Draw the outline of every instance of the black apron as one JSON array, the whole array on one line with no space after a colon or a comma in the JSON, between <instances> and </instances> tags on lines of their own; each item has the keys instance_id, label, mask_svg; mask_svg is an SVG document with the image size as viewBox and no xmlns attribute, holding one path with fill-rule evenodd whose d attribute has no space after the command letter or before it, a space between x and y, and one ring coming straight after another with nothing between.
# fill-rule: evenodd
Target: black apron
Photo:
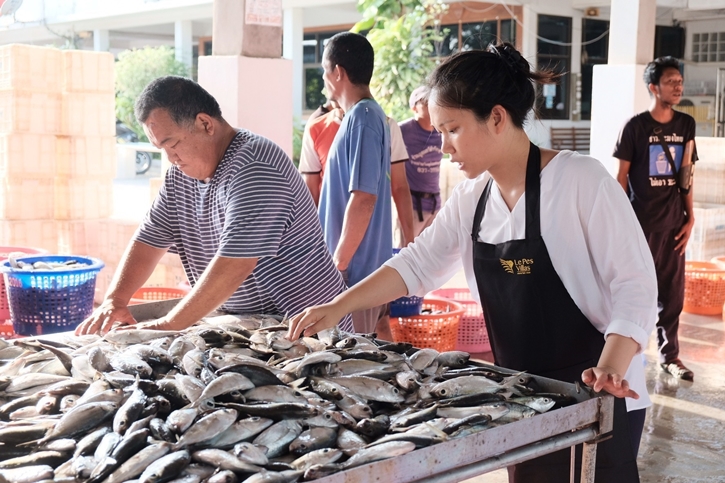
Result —
<instances>
[{"instance_id":1,"label":"black apron","mask_svg":"<svg viewBox=\"0 0 725 483\"><path fill-rule=\"evenodd\" d=\"M567 382L581 381L581 373L587 368L596 366L605 342L603 336L590 322L573 301L554 268L540 230L540 182L541 158L539 148L531 143L527 165L525 191L526 213L526 231L524 240L513 240L496 245L479 242L478 235L491 189L493 179L486 186L477 205L472 228L473 250L473 265L495 362L500 366ZM624 399L615 398L615 407L613 438L597 445L596 482L639 483L636 459L630 440L628 419ZM509 468L510 481L518 483L550 482L565 483L569 481L570 450L566 449ZM579 481L581 451L579 447L577 462L577 481Z\"/></svg>"}]
</instances>

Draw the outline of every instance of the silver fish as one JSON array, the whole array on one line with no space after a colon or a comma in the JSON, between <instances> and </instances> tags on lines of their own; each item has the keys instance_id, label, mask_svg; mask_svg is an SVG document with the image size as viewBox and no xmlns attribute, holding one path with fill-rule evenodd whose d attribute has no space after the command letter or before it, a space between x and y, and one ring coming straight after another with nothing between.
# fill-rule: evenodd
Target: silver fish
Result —
<instances>
[{"instance_id":1,"label":"silver fish","mask_svg":"<svg viewBox=\"0 0 725 483\"><path fill-rule=\"evenodd\" d=\"M234 456L247 463L259 466L263 466L267 465L269 461L266 455L266 448L263 449L248 442L242 442L235 445L233 449Z\"/></svg>"},{"instance_id":2,"label":"silver fish","mask_svg":"<svg viewBox=\"0 0 725 483\"><path fill-rule=\"evenodd\" d=\"M256 437L252 442L256 445L264 446L268 448L267 457L272 458L279 456L287 451L289 444L297 438L302 432L302 426L295 420L283 420L271 426Z\"/></svg>"},{"instance_id":3,"label":"silver fish","mask_svg":"<svg viewBox=\"0 0 725 483\"><path fill-rule=\"evenodd\" d=\"M356 454L340 465L345 469L356 467L373 462L406 454L414 450L416 447L415 443L409 442L389 442L359 450Z\"/></svg>"},{"instance_id":4,"label":"silver fish","mask_svg":"<svg viewBox=\"0 0 725 483\"><path fill-rule=\"evenodd\" d=\"M305 471L315 465L321 465L334 463L340 459L343 455L342 449L324 448L323 449L315 450L304 455L290 463L297 470Z\"/></svg>"},{"instance_id":5,"label":"silver fish","mask_svg":"<svg viewBox=\"0 0 725 483\"><path fill-rule=\"evenodd\" d=\"M208 464L224 470L226 470L243 473L255 473L261 470L261 467L244 462L235 456L225 451L217 449L205 449L193 453L192 458L196 461Z\"/></svg>"},{"instance_id":6,"label":"silver fish","mask_svg":"<svg viewBox=\"0 0 725 483\"><path fill-rule=\"evenodd\" d=\"M471 407L449 407L443 408L439 407L436 414L440 417L453 418L465 418L477 414L485 414L490 416L494 420L504 416L509 412L509 409L504 402L497 402Z\"/></svg>"},{"instance_id":7,"label":"silver fish","mask_svg":"<svg viewBox=\"0 0 725 483\"><path fill-rule=\"evenodd\" d=\"M113 419L113 430L120 434L124 434L130 424L137 419L143 410L147 400L146 394L140 389L136 388L131 395L121 407L117 411Z\"/></svg>"},{"instance_id":8,"label":"silver fish","mask_svg":"<svg viewBox=\"0 0 725 483\"><path fill-rule=\"evenodd\" d=\"M399 403L404 401L404 398L396 387L384 381L378 379L362 376L344 376L332 378L332 381L369 400L392 403Z\"/></svg>"},{"instance_id":9,"label":"silver fish","mask_svg":"<svg viewBox=\"0 0 725 483\"><path fill-rule=\"evenodd\" d=\"M186 408L174 411L167 416L166 424L171 431L177 434L180 434L186 431L192 424L200 412L197 408Z\"/></svg>"},{"instance_id":10,"label":"silver fish","mask_svg":"<svg viewBox=\"0 0 725 483\"><path fill-rule=\"evenodd\" d=\"M337 432L335 428L315 427L302 432L295 440L290 443L289 449L293 454L302 455L319 449L332 447L337 442Z\"/></svg>"},{"instance_id":11,"label":"silver fish","mask_svg":"<svg viewBox=\"0 0 725 483\"><path fill-rule=\"evenodd\" d=\"M241 441L246 441L251 439L259 434L273 424L274 420L255 416L248 418L239 420L208 443L216 448L228 448Z\"/></svg>"},{"instance_id":12,"label":"silver fish","mask_svg":"<svg viewBox=\"0 0 725 483\"><path fill-rule=\"evenodd\" d=\"M238 415L237 411L230 409L223 409L212 412L201 418L186 431L173 448L178 449L198 443L210 440L230 427L235 421Z\"/></svg>"},{"instance_id":13,"label":"silver fish","mask_svg":"<svg viewBox=\"0 0 725 483\"><path fill-rule=\"evenodd\" d=\"M163 483L172 479L180 474L184 467L188 465L191 459L189 452L185 450L173 452L162 457L147 467L143 472L139 478L139 483Z\"/></svg>"},{"instance_id":14,"label":"silver fish","mask_svg":"<svg viewBox=\"0 0 725 483\"><path fill-rule=\"evenodd\" d=\"M172 447L169 443L163 442L150 445L143 449L123 463L106 478L102 483L121 483L134 478L142 473L149 465L158 460L168 453Z\"/></svg>"},{"instance_id":15,"label":"silver fish","mask_svg":"<svg viewBox=\"0 0 725 483\"><path fill-rule=\"evenodd\" d=\"M231 372L223 374L206 386L199 397L199 400L202 400L212 398L235 391L243 391L254 388L254 384L246 377L241 374Z\"/></svg>"}]
</instances>

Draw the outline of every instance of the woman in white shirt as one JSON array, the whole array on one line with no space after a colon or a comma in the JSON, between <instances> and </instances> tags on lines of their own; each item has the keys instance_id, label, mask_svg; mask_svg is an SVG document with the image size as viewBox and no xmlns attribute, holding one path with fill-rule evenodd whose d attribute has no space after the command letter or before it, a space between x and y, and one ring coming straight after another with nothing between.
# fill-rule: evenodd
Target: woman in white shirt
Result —
<instances>
[{"instance_id":1,"label":"woman in white shirt","mask_svg":"<svg viewBox=\"0 0 725 483\"><path fill-rule=\"evenodd\" d=\"M444 284L462 264L471 290L483 307L496 364L568 382L577 380L616 396L613 438L598 445L596 481L639 482L636 458L648 400L641 359L633 357L644 349L655 323L657 286L651 255L631 206L615 179L595 159L568 151L559 152L534 146L529 140L522 125L535 100L535 83L555 82L556 74L544 71L532 72L527 61L509 44L453 55L431 74L429 108L433 124L443 137L443 149L469 179L458 185L434 222L410 245L373 274L326 305L310 308L290 320L290 339L332 327L348 312L379 305L408 294L422 295ZM510 482L568 482L570 451L564 450L508 468Z\"/></svg>"}]
</instances>

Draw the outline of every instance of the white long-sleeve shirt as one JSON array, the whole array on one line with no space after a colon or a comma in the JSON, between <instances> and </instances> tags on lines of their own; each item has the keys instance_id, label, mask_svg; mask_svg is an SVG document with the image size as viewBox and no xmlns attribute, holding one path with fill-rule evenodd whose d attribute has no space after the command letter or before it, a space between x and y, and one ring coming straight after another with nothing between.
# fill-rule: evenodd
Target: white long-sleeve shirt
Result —
<instances>
[{"instance_id":1,"label":"white long-sleeve shirt","mask_svg":"<svg viewBox=\"0 0 725 483\"><path fill-rule=\"evenodd\" d=\"M554 267L571 297L582 312L605 337L613 333L634 339L639 345L639 354L646 346L657 319L657 284L652 256L630 203L620 185L596 159L569 151L562 151L542 170L540 208L541 232ZM475 179L463 181L459 184L434 221L412 244L386 263L401 274L411 295L423 295L441 286L457 272L462 264L472 296L480 302L473 266L471 230L477 203L490 176L486 173ZM491 244L499 244L511 240L525 238L525 193L518 201L513 210L509 210L494 182L478 236L480 241ZM633 390L641 397L637 400L626 398L628 410L640 409L652 405L647 393L642 358L634 357L625 376Z\"/></svg>"}]
</instances>

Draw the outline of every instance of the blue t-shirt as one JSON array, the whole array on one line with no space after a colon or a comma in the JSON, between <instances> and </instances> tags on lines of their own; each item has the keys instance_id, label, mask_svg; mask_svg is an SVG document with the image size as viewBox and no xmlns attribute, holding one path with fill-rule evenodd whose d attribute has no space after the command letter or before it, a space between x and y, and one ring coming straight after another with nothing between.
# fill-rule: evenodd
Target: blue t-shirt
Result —
<instances>
[{"instance_id":1,"label":"blue t-shirt","mask_svg":"<svg viewBox=\"0 0 725 483\"><path fill-rule=\"evenodd\" d=\"M320 197L319 212L325 240L329 250L333 255L340 239L346 209L353 190L377 195L376 205L365 235L347 269L349 285L353 285L372 273L392 256L392 233L390 171L390 136L386 116L380 106L373 99L362 99L345 114L330 151Z\"/></svg>"}]
</instances>

